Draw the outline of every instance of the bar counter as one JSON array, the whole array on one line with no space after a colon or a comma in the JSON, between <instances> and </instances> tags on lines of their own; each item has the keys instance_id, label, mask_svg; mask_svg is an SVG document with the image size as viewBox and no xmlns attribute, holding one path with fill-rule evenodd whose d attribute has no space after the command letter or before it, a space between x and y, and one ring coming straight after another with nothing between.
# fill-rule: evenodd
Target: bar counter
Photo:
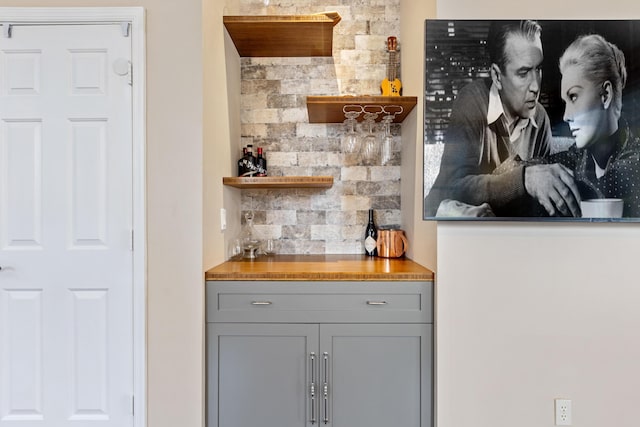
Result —
<instances>
[{"instance_id":1,"label":"bar counter","mask_svg":"<svg viewBox=\"0 0 640 427\"><path fill-rule=\"evenodd\" d=\"M270 281L274 280L283 281L434 281L434 272L407 258L392 258L370 257L363 255L274 255L272 256L261 256L255 259L236 258L225 262L205 272L205 280L210 281L224 280L229 281Z\"/></svg>"}]
</instances>

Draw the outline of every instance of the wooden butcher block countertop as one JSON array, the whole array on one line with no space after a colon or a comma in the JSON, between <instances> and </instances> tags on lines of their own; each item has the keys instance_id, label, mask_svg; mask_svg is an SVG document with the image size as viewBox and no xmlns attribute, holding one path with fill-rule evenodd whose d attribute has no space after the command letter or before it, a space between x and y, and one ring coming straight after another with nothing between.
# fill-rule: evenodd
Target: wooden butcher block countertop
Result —
<instances>
[{"instance_id":1,"label":"wooden butcher block countertop","mask_svg":"<svg viewBox=\"0 0 640 427\"><path fill-rule=\"evenodd\" d=\"M227 261L205 272L205 280L228 281L258 280L271 281L295 281L299 280L308 281L434 281L434 272L407 258L390 258L368 257L364 255L276 255L274 256L262 256L253 260L240 258Z\"/></svg>"}]
</instances>

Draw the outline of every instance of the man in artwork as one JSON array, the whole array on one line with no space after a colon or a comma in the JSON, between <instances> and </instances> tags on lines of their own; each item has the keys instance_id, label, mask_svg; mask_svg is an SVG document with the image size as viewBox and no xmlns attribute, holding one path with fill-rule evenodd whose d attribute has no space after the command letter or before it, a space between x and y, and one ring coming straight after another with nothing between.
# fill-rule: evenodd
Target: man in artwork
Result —
<instances>
[{"instance_id":1,"label":"man in artwork","mask_svg":"<svg viewBox=\"0 0 640 427\"><path fill-rule=\"evenodd\" d=\"M439 175L425 201L426 216L495 216L508 217L550 215L567 216L580 216L579 193L569 170L560 164L539 164L524 161L543 158L549 155L551 140L550 121L545 109L538 101L541 86L543 54L540 25L533 20L518 21L493 21L489 32L488 43L491 79L475 81L461 89L454 103L445 142Z\"/></svg>"}]
</instances>

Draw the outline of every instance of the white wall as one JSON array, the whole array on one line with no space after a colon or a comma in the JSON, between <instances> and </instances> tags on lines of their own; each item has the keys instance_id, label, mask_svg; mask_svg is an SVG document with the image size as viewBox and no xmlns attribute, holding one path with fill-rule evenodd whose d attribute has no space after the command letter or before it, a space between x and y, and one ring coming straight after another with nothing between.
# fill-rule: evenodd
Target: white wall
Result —
<instances>
[{"instance_id":1,"label":"white wall","mask_svg":"<svg viewBox=\"0 0 640 427\"><path fill-rule=\"evenodd\" d=\"M540 427L553 425L553 398L562 397L573 399L574 425L585 427L637 427L640 417L640 410L637 404L640 381L640 311L637 306L640 298L636 268L640 251L640 226L613 224L573 226L526 224L439 224L438 229L437 360L438 427L499 427L503 426Z\"/></svg>"},{"instance_id":2,"label":"white wall","mask_svg":"<svg viewBox=\"0 0 640 427\"><path fill-rule=\"evenodd\" d=\"M581 224L563 225L543 223L439 223L437 227L437 427L553 427L553 398L560 397L573 399L573 425L584 427L637 427L640 422L640 408L637 404L640 387L640 289L637 271L640 259L640 224ZM514 4L508 1L440 0L437 6L437 18L514 18L518 17L586 19L640 18L640 3L628 0L559 2L550 0Z\"/></svg>"}]
</instances>

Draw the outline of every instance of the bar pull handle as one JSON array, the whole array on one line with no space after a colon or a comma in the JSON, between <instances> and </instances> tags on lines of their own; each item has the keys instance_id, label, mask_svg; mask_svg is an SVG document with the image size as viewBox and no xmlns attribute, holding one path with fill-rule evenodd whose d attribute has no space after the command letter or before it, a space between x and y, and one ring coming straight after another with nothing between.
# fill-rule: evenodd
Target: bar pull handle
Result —
<instances>
[{"instance_id":1,"label":"bar pull handle","mask_svg":"<svg viewBox=\"0 0 640 427\"><path fill-rule=\"evenodd\" d=\"M253 301L252 300L251 305L260 306L266 306L274 304L270 301Z\"/></svg>"},{"instance_id":2,"label":"bar pull handle","mask_svg":"<svg viewBox=\"0 0 640 427\"><path fill-rule=\"evenodd\" d=\"M316 359L316 355L314 352L310 352L310 358L311 380L309 390L310 394L311 414L311 418L310 420L311 424L315 424L317 420L316 417L317 408L316 407L316 365L315 367Z\"/></svg>"},{"instance_id":3,"label":"bar pull handle","mask_svg":"<svg viewBox=\"0 0 640 427\"><path fill-rule=\"evenodd\" d=\"M323 383L322 387L323 405L323 420L324 424L329 424L329 401L328 397L329 391L329 376L328 372L329 366L329 355L326 351L323 354Z\"/></svg>"},{"instance_id":4,"label":"bar pull handle","mask_svg":"<svg viewBox=\"0 0 640 427\"><path fill-rule=\"evenodd\" d=\"M385 301L377 301L369 300L365 303L368 305L373 305L378 306L385 305L388 303Z\"/></svg>"}]
</instances>

